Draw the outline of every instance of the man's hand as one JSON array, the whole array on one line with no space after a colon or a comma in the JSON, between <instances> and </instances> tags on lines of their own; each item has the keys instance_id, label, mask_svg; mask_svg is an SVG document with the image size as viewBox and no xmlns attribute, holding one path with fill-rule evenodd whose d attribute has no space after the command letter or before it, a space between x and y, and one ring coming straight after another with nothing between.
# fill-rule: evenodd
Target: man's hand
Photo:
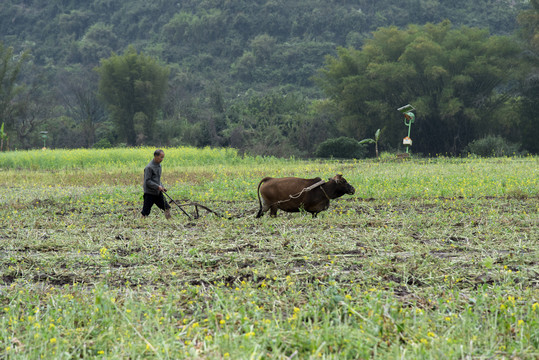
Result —
<instances>
[{"instance_id":1,"label":"man's hand","mask_svg":"<svg viewBox=\"0 0 539 360\"><path fill-rule=\"evenodd\" d=\"M162 186L158 186L158 190L161 192L167 192L167 189Z\"/></svg>"}]
</instances>

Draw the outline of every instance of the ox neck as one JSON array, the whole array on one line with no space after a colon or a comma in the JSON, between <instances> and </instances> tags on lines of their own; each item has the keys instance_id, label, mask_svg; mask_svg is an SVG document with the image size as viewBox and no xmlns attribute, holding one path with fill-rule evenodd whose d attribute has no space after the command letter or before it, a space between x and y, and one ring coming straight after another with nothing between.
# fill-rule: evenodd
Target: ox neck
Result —
<instances>
[{"instance_id":1,"label":"ox neck","mask_svg":"<svg viewBox=\"0 0 539 360\"><path fill-rule=\"evenodd\" d=\"M334 198L333 194L334 190L332 186L327 186L330 185L333 181L334 180L329 180L331 181L325 182L320 186L320 188L324 194L327 199L330 200Z\"/></svg>"}]
</instances>

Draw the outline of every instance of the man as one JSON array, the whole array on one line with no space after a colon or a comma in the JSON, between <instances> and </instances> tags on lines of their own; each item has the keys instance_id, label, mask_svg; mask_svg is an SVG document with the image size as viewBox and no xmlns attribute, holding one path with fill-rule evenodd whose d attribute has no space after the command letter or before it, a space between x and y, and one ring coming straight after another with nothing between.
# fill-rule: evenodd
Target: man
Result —
<instances>
[{"instance_id":1,"label":"man","mask_svg":"<svg viewBox=\"0 0 539 360\"><path fill-rule=\"evenodd\" d=\"M170 205L165 200L163 193L167 191L161 183L161 163L163 160L165 155L163 150L159 149L154 151L154 159L144 168L144 178L143 187L144 193L143 197L144 201L143 208L141 212L142 216L145 217L149 215L152 207L154 204L165 211L166 220L171 218L170 211Z\"/></svg>"}]
</instances>

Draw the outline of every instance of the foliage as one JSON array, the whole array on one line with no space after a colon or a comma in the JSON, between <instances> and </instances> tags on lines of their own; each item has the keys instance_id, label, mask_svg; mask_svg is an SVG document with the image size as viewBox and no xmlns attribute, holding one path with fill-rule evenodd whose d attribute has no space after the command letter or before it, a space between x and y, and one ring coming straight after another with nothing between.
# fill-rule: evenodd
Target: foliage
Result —
<instances>
[{"instance_id":1,"label":"foliage","mask_svg":"<svg viewBox=\"0 0 539 360\"><path fill-rule=\"evenodd\" d=\"M67 114L76 123L76 129L80 134L80 136L72 136L80 138L81 142L74 147L90 147L94 144L96 137L96 133L103 124L106 118L105 106L99 100L97 92L98 77L96 72L84 72L78 69L57 74L61 85L57 86ZM70 136L68 132L63 136ZM109 141L108 139L101 139Z\"/></svg>"},{"instance_id":2,"label":"foliage","mask_svg":"<svg viewBox=\"0 0 539 360\"><path fill-rule=\"evenodd\" d=\"M478 155L484 157L489 157L512 156L519 154L520 150L520 145L510 143L500 136L489 135L483 138L472 141L466 148L465 150L471 154Z\"/></svg>"},{"instance_id":3,"label":"foliage","mask_svg":"<svg viewBox=\"0 0 539 360\"><path fill-rule=\"evenodd\" d=\"M366 157L366 150L365 145L352 138L346 137L342 137L329 139L319 144L316 152L316 156L324 158L334 157L337 158L353 158L360 159Z\"/></svg>"},{"instance_id":4,"label":"foliage","mask_svg":"<svg viewBox=\"0 0 539 360\"><path fill-rule=\"evenodd\" d=\"M519 14L517 19L520 25L520 27L517 32L522 39L527 43L532 53L538 54L536 53L539 52L539 36L538 38L539 30L539 0L532 0L530 1L532 8L523 11Z\"/></svg>"},{"instance_id":5,"label":"foliage","mask_svg":"<svg viewBox=\"0 0 539 360\"><path fill-rule=\"evenodd\" d=\"M520 140L525 148L534 153L539 153L539 119L539 113L537 110L537 99L539 99L539 1L531 0L533 8L522 12L517 19L521 27L518 32L519 38L524 42L524 50L522 55L525 65L521 78L519 115L520 121L518 125L520 132Z\"/></svg>"},{"instance_id":6,"label":"foliage","mask_svg":"<svg viewBox=\"0 0 539 360\"><path fill-rule=\"evenodd\" d=\"M203 2L190 0L174 3L164 1L146 2L141 0L113 1L94 0L82 2L41 3L33 1L4 0L0 14L0 33L8 40L15 42L15 37L26 43L43 44L35 48L37 61L45 63L52 58L61 62L74 60L78 51L86 46L96 46L98 50L111 46L112 51L118 52L129 44L137 42L168 44L165 55L172 56L187 50L192 60L202 53L235 57L241 56L249 41L260 35L266 34L275 38L280 42L293 39L329 41L342 46L351 33L367 38L369 32L391 24L401 27L411 23L439 22L446 18L457 24L493 29L496 33L509 34L515 29L515 18L519 11L529 6L526 0L493 2L484 0L471 3L466 1L444 2L425 0L407 0L401 1L387 0L375 2L350 0L335 2L312 0L300 2L275 2L236 0L224 2ZM115 35L116 41L109 42L111 32ZM106 35L102 40L95 35Z\"/></svg>"},{"instance_id":7,"label":"foliage","mask_svg":"<svg viewBox=\"0 0 539 360\"><path fill-rule=\"evenodd\" d=\"M80 63L95 65L99 63L100 59L104 59L110 57L114 50L118 48L118 40L116 35L113 30L112 26L98 22L90 27L80 41L78 46L78 50L80 54Z\"/></svg>"},{"instance_id":8,"label":"foliage","mask_svg":"<svg viewBox=\"0 0 539 360\"><path fill-rule=\"evenodd\" d=\"M225 140L225 144L255 154L288 157L294 155L300 155L304 152L311 152L313 144L309 143L312 133L320 130L310 128L316 126L316 120L306 116L309 109L307 100L299 93L287 93L283 91L274 91L263 95L253 94L245 100L246 104L238 104L230 106L225 113L227 124L220 133Z\"/></svg>"},{"instance_id":9,"label":"foliage","mask_svg":"<svg viewBox=\"0 0 539 360\"><path fill-rule=\"evenodd\" d=\"M168 68L161 65L153 58L142 53L138 54L134 47L129 47L123 55L113 54L110 58L101 60L101 65L97 69L100 75L99 90L102 99L107 105L118 128L120 135L126 140L127 144L131 146L143 143L145 139L152 140L154 124L166 90L169 72Z\"/></svg>"},{"instance_id":10,"label":"foliage","mask_svg":"<svg viewBox=\"0 0 539 360\"><path fill-rule=\"evenodd\" d=\"M8 141L9 138L7 134L4 130L4 126L5 124L3 121L2 124L0 127L0 151L3 151L4 145L4 141Z\"/></svg>"},{"instance_id":11,"label":"foliage","mask_svg":"<svg viewBox=\"0 0 539 360\"><path fill-rule=\"evenodd\" d=\"M2 41L0 41L0 118L5 126L5 131L16 130L16 119L20 110L21 100L19 97L23 92L26 87L18 82L22 67L29 58L28 50L20 54L14 54L14 47L6 47Z\"/></svg>"},{"instance_id":12,"label":"foliage","mask_svg":"<svg viewBox=\"0 0 539 360\"><path fill-rule=\"evenodd\" d=\"M367 138L360 141L358 142L361 144L370 144L374 143L375 145L375 151L377 159L379 155L378 148L378 142L380 137L381 131L380 129L377 129L375 133L374 139Z\"/></svg>"},{"instance_id":13,"label":"foliage","mask_svg":"<svg viewBox=\"0 0 539 360\"><path fill-rule=\"evenodd\" d=\"M328 96L342 108L345 115L339 125L342 130L360 138L376 129L380 125L386 127L386 138L393 145L401 138L398 129L396 108L403 103L413 103L418 111L418 117L414 146L420 152L458 153L463 146L480 134L483 129L482 125L499 106L502 96L498 87L509 78L511 72L507 70L516 64L518 47L507 37L489 36L486 31L474 28L453 28L449 21L436 24L428 24L424 26L409 26L405 31L393 27L380 29L374 33L373 39L368 40L361 50L341 48L337 57L328 58L326 67L321 71L319 82Z\"/></svg>"},{"instance_id":14,"label":"foliage","mask_svg":"<svg viewBox=\"0 0 539 360\"><path fill-rule=\"evenodd\" d=\"M96 149L104 149L111 148L112 146L112 145L108 139L104 138L102 138L102 139L95 143L92 147Z\"/></svg>"},{"instance_id":15,"label":"foliage","mask_svg":"<svg viewBox=\"0 0 539 360\"><path fill-rule=\"evenodd\" d=\"M325 55L336 56L336 47L343 46L359 49L373 36L372 31L392 25L402 28L412 23L418 24L435 23L448 19L457 27L464 25L489 28L492 34L505 35L516 31L516 15L530 8L528 0L492 0L443 2L431 0L335 1L308 0L300 2L232 0L223 2L186 0L181 2L126 0L55 1L49 2L6 0L0 5L0 40L19 53L30 50L37 72L22 73L22 83L31 84L38 80L36 74L43 74L41 93L50 95L45 99L37 95L26 100L41 104L29 104L28 108L40 109L38 117L25 116L24 121L37 124L74 119L74 127L66 126L72 146L88 146L105 136L112 144L126 143L126 138L108 127L111 118L81 120L73 109L73 97L66 97L61 80L65 73L71 73L74 79L88 79L79 83L88 91L95 87L97 81L85 75L103 59L125 52L129 45L172 68L163 108L146 135L143 123L152 123L151 116L137 114L135 143L186 144L201 146L229 145L239 139L241 150L287 156L311 156L318 144L328 138L343 135L360 139L374 131L378 125L358 130L364 135L350 134L344 125L352 120L344 116L338 127L328 117L337 118L342 110L333 106L334 114L325 113L322 118L317 112L323 93L315 84L312 77L323 64ZM297 121L291 140L278 124L256 136L257 141L249 141L248 130L227 111L247 107L253 96L263 97L274 92L299 94L306 104L305 113L295 113L292 121ZM531 76L524 76L525 70L521 69L518 85L513 76L509 86L524 97L510 103L501 97L494 100L510 105L507 111L520 114L523 132L508 131L515 120L498 120L495 132L515 141L527 136L537 123L530 112L533 102L533 92L528 92ZM21 126L21 134L11 138L19 149L39 146L37 133L42 126ZM392 149L397 146L398 126L388 126L381 146ZM532 13L522 13L520 25L526 34L522 39L531 39L529 29L534 27ZM215 87L220 89L223 107L219 110L211 105ZM483 119L480 128L493 128L489 122L489 109L485 107L479 112ZM473 138L463 138L463 130L450 148L460 148ZM383 112L376 111L368 117L383 117L395 125L397 119ZM289 117L289 110L276 108L273 118ZM423 145L433 154L438 141ZM532 136L521 142L532 148ZM475 138L485 135L471 132ZM484 97L476 100L484 105Z\"/></svg>"}]
</instances>

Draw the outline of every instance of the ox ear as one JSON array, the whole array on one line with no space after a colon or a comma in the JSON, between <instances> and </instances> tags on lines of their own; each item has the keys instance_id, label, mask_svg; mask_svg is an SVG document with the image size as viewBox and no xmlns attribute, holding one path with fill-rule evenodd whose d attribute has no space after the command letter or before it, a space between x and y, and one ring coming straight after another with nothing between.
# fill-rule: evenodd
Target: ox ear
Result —
<instances>
[{"instance_id":1,"label":"ox ear","mask_svg":"<svg viewBox=\"0 0 539 360\"><path fill-rule=\"evenodd\" d=\"M343 179L342 174L338 174L332 179L334 179L336 183L338 183L342 182Z\"/></svg>"}]
</instances>

